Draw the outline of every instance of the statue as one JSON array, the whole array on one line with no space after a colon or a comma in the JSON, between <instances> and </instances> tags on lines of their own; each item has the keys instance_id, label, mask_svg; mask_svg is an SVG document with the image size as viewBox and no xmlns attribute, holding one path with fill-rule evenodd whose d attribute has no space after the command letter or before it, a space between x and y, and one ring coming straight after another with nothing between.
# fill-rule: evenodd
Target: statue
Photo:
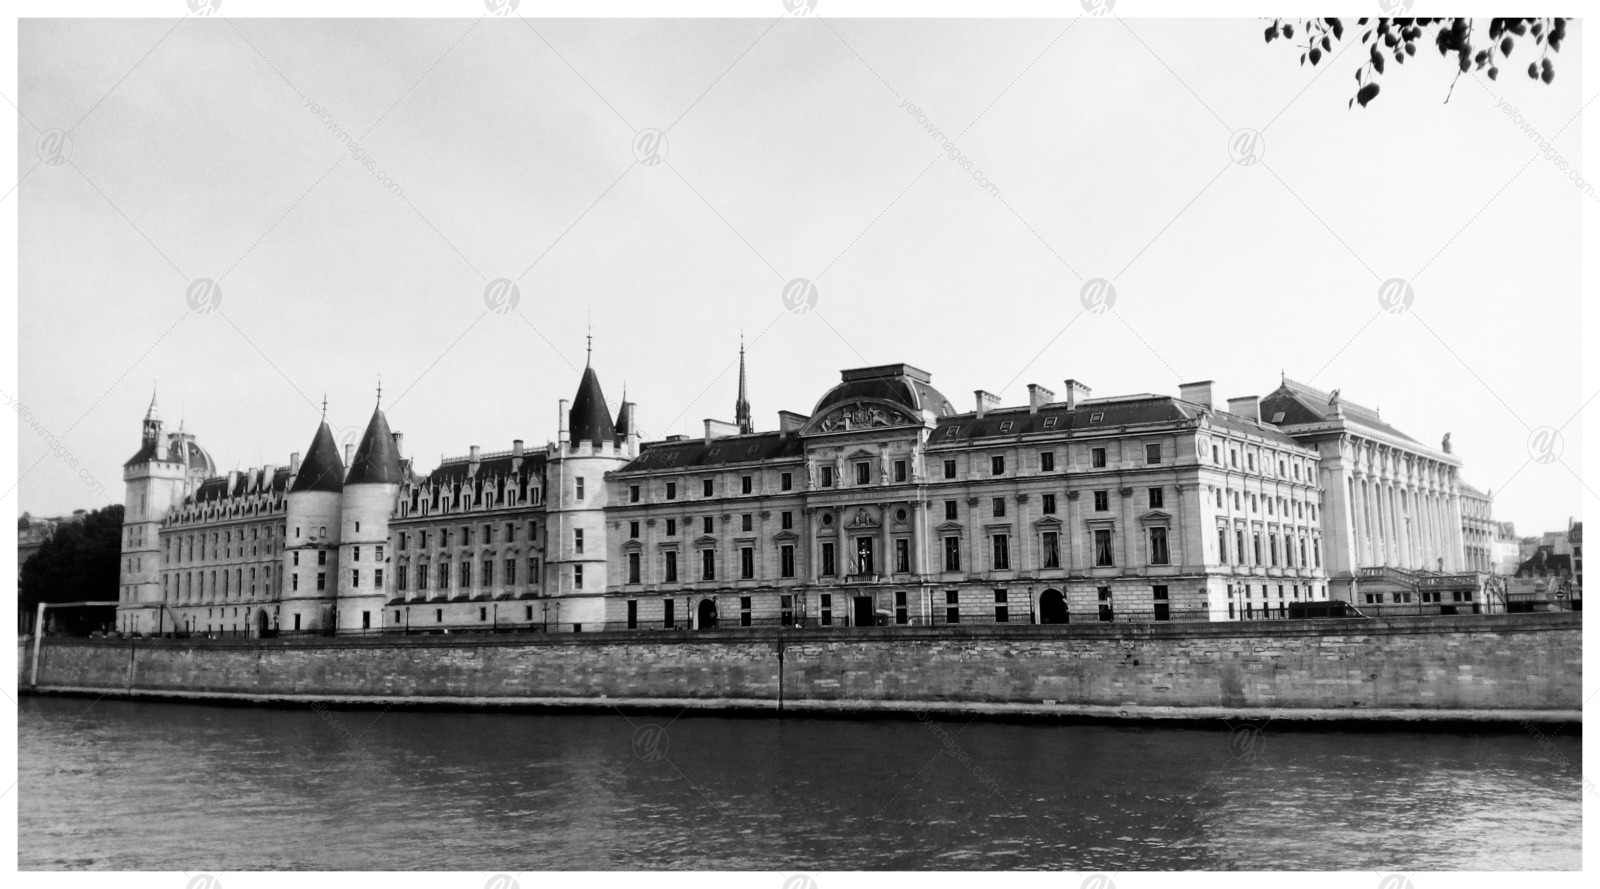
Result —
<instances>
[{"instance_id":1,"label":"statue","mask_svg":"<svg viewBox=\"0 0 1600 889\"><path fill-rule=\"evenodd\" d=\"M834 469L835 485L842 487L844 484L845 465L842 451L834 457Z\"/></svg>"},{"instance_id":2,"label":"statue","mask_svg":"<svg viewBox=\"0 0 1600 889\"><path fill-rule=\"evenodd\" d=\"M814 462L806 460L806 474L809 491L817 489L817 468Z\"/></svg>"},{"instance_id":3,"label":"statue","mask_svg":"<svg viewBox=\"0 0 1600 889\"><path fill-rule=\"evenodd\" d=\"M890 480L890 460L887 448L879 451L880 484L888 484Z\"/></svg>"},{"instance_id":4,"label":"statue","mask_svg":"<svg viewBox=\"0 0 1600 889\"><path fill-rule=\"evenodd\" d=\"M1445 454L1452 454L1451 434L1447 432L1443 437L1442 442L1442 449Z\"/></svg>"}]
</instances>

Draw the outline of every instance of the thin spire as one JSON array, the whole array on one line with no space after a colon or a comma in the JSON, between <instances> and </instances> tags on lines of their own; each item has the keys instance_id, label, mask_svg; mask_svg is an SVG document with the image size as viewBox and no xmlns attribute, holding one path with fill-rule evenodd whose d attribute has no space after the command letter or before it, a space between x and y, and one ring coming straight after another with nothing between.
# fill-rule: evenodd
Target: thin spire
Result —
<instances>
[{"instance_id":1,"label":"thin spire","mask_svg":"<svg viewBox=\"0 0 1600 889\"><path fill-rule=\"evenodd\" d=\"M754 432L753 424L750 407L747 396L744 337L741 329L740 336L739 363L739 378L735 417L740 430L741 434L749 434Z\"/></svg>"},{"instance_id":2,"label":"thin spire","mask_svg":"<svg viewBox=\"0 0 1600 889\"><path fill-rule=\"evenodd\" d=\"M586 368L591 365L592 353L592 306L588 310L588 318L586 338Z\"/></svg>"},{"instance_id":3,"label":"thin spire","mask_svg":"<svg viewBox=\"0 0 1600 889\"><path fill-rule=\"evenodd\" d=\"M377 406L381 409L382 388L381 373L377 375Z\"/></svg>"},{"instance_id":4,"label":"thin spire","mask_svg":"<svg viewBox=\"0 0 1600 889\"><path fill-rule=\"evenodd\" d=\"M325 392L324 397L322 403L322 419L324 423L326 420L327 404L328 402L327 397Z\"/></svg>"}]
</instances>

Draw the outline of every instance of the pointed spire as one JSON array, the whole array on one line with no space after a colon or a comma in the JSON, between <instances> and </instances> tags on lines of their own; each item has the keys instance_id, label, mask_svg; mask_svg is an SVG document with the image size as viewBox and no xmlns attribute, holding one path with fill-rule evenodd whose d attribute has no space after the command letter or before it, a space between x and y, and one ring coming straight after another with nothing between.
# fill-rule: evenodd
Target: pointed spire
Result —
<instances>
[{"instance_id":1,"label":"pointed spire","mask_svg":"<svg viewBox=\"0 0 1600 889\"><path fill-rule=\"evenodd\" d=\"M159 421L160 417L158 404L156 387L153 384L152 391L152 396L145 419L147 421Z\"/></svg>"},{"instance_id":2,"label":"pointed spire","mask_svg":"<svg viewBox=\"0 0 1600 889\"><path fill-rule=\"evenodd\" d=\"M346 486L358 484L398 484L402 480L399 454L385 416L380 409L375 409L353 458L348 475L343 481Z\"/></svg>"},{"instance_id":3,"label":"pointed spire","mask_svg":"<svg viewBox=\"0 0 1600 889\"><path fill-rule=\"evenodd\" d=\"M338 447L328 425L325 421L320 424L313 441L301 463L290 493L316 491L341 492L344 475L344 467Z\"/></svg>"},{"instance_id":4,"label":"pointed spire","mask_svg":"<svg viewBox=\"0 0 1600 889\"><path fill-rule=\"evenodd\" d=\"M740 429L741 434L749 434L754 432L750 406L747 396L747 390L745 360L745 347L741 330L740 336L738 393L736 403L735 419Z\"/></svg>"},{"instance_id":5,"label":"pointed spire","mask_svg":"<svg viewBox=\"0 0 1600 889\"><path fill-rule=\"evenodd\" d=\"M586 336L586 368L591 367L592 353L592 307L590 310Z\"/></svg>"},{"instance_id":6,"label":"pointed spire","mask_svg":"<svg viewBox=\"0 0 1600 889\"><path fill-rule=\"evenodd\" d=\"M599 448L603 442L616 442L616 429L596 373L592 367L586 364L578 390L569 409L568 420L570 442L574 445L587 440Z\"/></svg>"}]
</instances>

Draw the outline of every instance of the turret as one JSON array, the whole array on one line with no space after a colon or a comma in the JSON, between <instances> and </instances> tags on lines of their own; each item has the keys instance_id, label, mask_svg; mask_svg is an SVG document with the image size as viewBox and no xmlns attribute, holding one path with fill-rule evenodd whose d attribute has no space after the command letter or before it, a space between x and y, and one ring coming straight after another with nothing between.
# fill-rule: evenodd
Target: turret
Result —
<instances>
[{"instance_id":1,"label":"turret","mask_svg":"<svg viewBox=\"0 0 1600 889\"><path fill-rule=\"evenodd\" d=\"M376 408L357 448L344 481L340 528L340 570L338 576L337 628L340 633L358 633L364 630L376 630L382 626L382 610L387 597L386 586L392 582L388 551L389 521L397 497L402 474L396 435L392 433L381 408Z\"/></svg>"},{"instance_id":2,"label":"turret","mask_svg":"<svg viewBox=\"0 0 1600 889\"><path fill-rule=\"evenodd\" d=\"M125 462L123 469L125 485L124 510L119 571L117 627L126 632L156 632L164 625L159 613L162 603L160 528L163 521L174 507L182 502L189 482L188 470L180 455L187 455L191 442L184 440L170 445L163 438L163 428L154 392L142 424L139 450ZM197 445L193 445L198 457L205 457Z\"/></svg>"},{"instance_id":3,"label":"turret","mask_svg":"<svg viewBox=\"0 0 1600 889\"><path fill-rule=\"evenodd\" d=\"M286 522L284 558L284 573L287 578L278 630L288 632L332 629L335 617L332 607L338 586L344 469L337 444L324 417L290 485L286 500Z\"/></svg>"}]
</instances>

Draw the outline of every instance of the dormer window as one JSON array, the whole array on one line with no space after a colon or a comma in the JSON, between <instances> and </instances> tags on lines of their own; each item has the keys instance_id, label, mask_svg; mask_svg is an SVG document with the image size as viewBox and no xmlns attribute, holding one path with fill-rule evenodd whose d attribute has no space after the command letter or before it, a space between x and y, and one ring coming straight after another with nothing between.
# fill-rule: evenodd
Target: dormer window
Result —
<instances>
[{"instance_id":1,"label":"dormer window","mask_svg":"<svg viewBox=\"0 0 1600 889\"><path fill-rule=\"evenodd\" d=\"M1044 419L1043 428L1048 429L1055 428L1057 423L1058 417L1052 416Z\"/></svg>"},{"instance_id":2,"label":"dormer window","mask_svg":"<svg viewBox=\"0 0 1600 889\"><path fill-rule=\"evenodd\" d=\"M1007 433L1011 431L1014 425L1013 421L1007 420L1000 423L1000 431L1003 433Z\"/></svg>"},{"instance_id":3,"label":"dormer window","mask_svg":"<svg viewBox=\"0 0 1600 889\"><path fill-rule=\"evenodd\" d=\"M1091 414L1090 421L1092 423L1098 423L1104 420L1104 412L1096 412Z\"/></svg>"}]
</instances>

